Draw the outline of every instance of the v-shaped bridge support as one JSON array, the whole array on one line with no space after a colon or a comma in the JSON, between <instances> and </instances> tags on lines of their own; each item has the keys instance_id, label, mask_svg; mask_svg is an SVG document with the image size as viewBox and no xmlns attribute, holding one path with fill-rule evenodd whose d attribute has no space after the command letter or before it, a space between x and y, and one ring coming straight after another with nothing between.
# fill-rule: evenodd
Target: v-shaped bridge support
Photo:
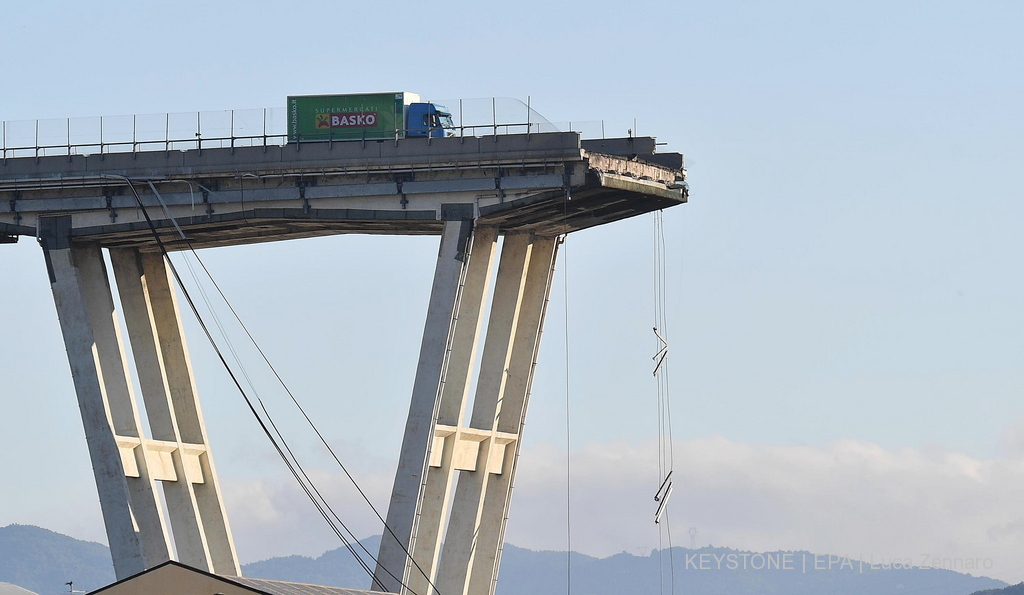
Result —
<instances>
[{"instance_id":1,"label":"v-shaped bridge support","mask_svg":"<svg viewBox=\"0 0 1024 595\"><path fill-rule=\"evenodd\" d=\"M239 575L238 564L203 423L174 291L162 255L130 249L112 249L110 253L152 437L144 436L102 251L99 243L71 243L70 216L39 218L39 233L80 408L117 579L123 579L173 558L169 522L180 562L221 575ZM162 485L167 511L161 506L157 481Z\"/></svg>"},{"instance_id":2,"label":"v-shaped bridge support","mask_svg":"<svg viewBox=\"0 0 1024 595\"><path fill-rule=\"evenodd\" d=\"M455 219L445 223L400 462L388 515L389 532L384 533L375 579L389 591L427 595L435 590L445 595L491 595L494 590L520 440L554 266L557 239L513 232L504 236L476 384L476 391L468 422L464 418L472 377L495 255L498 229L484 226L473 229L470 219Z\"/></svg>"}]
</instances>

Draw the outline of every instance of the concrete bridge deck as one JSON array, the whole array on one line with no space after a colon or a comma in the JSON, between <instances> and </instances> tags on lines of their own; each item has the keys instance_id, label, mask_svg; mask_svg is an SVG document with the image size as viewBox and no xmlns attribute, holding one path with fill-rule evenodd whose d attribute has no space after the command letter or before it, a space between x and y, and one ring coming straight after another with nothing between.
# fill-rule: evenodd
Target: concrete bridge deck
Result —
<instances>
[{"instance_id":1,"label":"concrete bridge deck","mask_svg":"<svg viewBox=\"0 0 1024 595\"><path fill-rule=\"evenodd\" d=\"M652 137L581 142L579 133L538 133L479 137L300 143L279 146L9 158L0 162L0 238L13 242L20 235L36 236L36 218L42 214L72 215L71 238L96 241L107 247L134 246L144 250L155 250L155 240L126 180L130 178L169 249L183 248L173 222L177 221L196 248L346 233L400 234L441 234L444 219L475 217L479 224L499 226L502 231L533 231L541 235L558 235L686 202L685 174L681 154L655 154Z\"/></svg>"}]
</instances>

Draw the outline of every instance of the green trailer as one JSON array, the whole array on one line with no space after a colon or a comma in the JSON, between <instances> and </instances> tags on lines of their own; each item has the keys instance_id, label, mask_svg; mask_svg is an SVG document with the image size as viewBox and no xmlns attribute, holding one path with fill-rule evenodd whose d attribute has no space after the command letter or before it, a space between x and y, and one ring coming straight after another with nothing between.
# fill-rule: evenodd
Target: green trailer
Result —
<instances>
[{"instance_id":1,"label":"green trailer","mask_svg":"<svg viewBox=\"0 0 1024 595\"><path fill-rule=\"evenodd\" d=\"M421 103L417 94L405 92L387 93L328 95L289 96L287 101L288 111L288 142L400 138L411 136L444 136L444 129L452 127L450 115L442 106ZM441 116L447 116L447 126L438 123ZM411 116L416 122L409 122Z\"/></svg>"}]
</instances>

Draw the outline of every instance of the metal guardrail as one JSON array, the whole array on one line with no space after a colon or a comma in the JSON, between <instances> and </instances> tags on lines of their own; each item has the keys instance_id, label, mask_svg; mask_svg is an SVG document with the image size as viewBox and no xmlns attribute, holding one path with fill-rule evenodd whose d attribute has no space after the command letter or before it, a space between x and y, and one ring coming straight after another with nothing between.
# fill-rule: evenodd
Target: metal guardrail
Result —
<instances>
[{"instance_id":1,"label":"metal guardrail","mask_svg":"<svg viewBox=\"0 0 1024 595\"><path fill-rule=\"evenodd\" d=\"M284 108L266 108L251 110L229 110L210 112L173 113L126 116L104 116L87 118L45 119L31 121L1 122L0 127L0 154L3 158L83 155L153 151L189 150L209 148L283 145L287 139Z\"/></svg>"},{"instance_id":2,"label":"metal guardrail","mask_svg":"<svg viewBox=\"0 0 1024 595\"><path fill-rule=\"evenodd\" d=\"M288 143L286 107L122 116L109 116L0 122L0 158L90 155L160 151L166 152L223 148L283 146ZM604 122L551 123L525 103L510 98L488 98L473 100L458 100L452 103L438 102L451 108L456 125L451 131L458 137L568 131L575 131L587 138L604 138ZM327 141L342 142L353 139L347 138Z\"/></svg>"}]
</instances>

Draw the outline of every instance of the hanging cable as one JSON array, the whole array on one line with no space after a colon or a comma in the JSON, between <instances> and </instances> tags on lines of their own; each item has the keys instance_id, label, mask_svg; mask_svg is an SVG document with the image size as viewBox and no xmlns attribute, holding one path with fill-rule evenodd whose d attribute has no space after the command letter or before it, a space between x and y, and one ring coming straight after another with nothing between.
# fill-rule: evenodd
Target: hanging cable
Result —
<instances>
[{"instance_id":1,"label":"hanging cable","mask_svg":"<svg viewBox=\"0 0 1024 595\"><path fill-rule=\"evenodd\" d=\"M669 566L670 574L669 578L670 584L670 593L674 594L675 580L675 572L671 526L671 518L668 510L666 510L665 515L666 522L665 525L669 547Z\"/></svg>"},{"instance_id":2,"label":"hanging cable","mask_svg":"<svg viewBox=\"0 0 1024 595\"><path fill-rule=\"evenodd\" d=\"M267 410L262 400L257 400L279 440L294 463L295 467L305 480L305 482L323 504L326 509L356 544L372 559L376 562L373 556L348 528L340 518L329 505L319 490L299 463L291 449ZM366 571L371 572L368 566L357 552L353 552L356 556L358 562ZM339 534L342 541L348 546L348 542L344 536ZM383 588L374 576L373 584ZM401 583L401 581L388 572L390 576Z\"/></svg>"},{"instance_id":3,"label":"hanging cable","mask_svg":"<svg viewBox=\"0 0 1024 595\"><path fill-rule=\"evenodd\" d=\"M204 263L189 242L190 249L225 304L248 338L312 430L365 502L383 525L386 532L392 536L405 553L414 566L436 592L440 592L427 574L394 532L344 464L292 392L244 323Z\"/></svg>"},{"instance_id":4,"label":"hanging cable","mask_svg":"<svg viewBox=\"0 0 1024 595\"><path fill-rule=\"evenodd\" d=\"M136 188L129 178L123 177L131 190L163 257L166 261L171 273L222 365L245 401L248 408L257 421L266 437L268 438L280 457L315 507L364 570L371 578L371 589L375 586L383 588L367 565L348 540L343 535L347 532L376 564L376 558L368 551L334 512L294 457L294 455L283 439L269 414L263 406L262 400L259 401L266 417L284 444L284 450L270 430L263 418L256 409L235 373L231 368L213 336L208 326L203 319L195 303L183 282L147 210ZM191 243L171 216L159 194L153 189L165 211L197 260L202 264ZM397 577L387 568L382 568L388 575L414 595L419 595L405 584L402 579ZM344 533L331 520L332 515L342 528ZM218 324L219 328L223 334L223 327ZM286 454L286 450L291 455L292 459ZM213 310L208 301L208 307ZM305 477L304 481L299 477Z\"/></svg>"},{"instance_id":5,"label":"hanging cable","mask_svg":"<svg viewBox=\"0 0 1024 595\"><path fill-rule=\"evenodd\" d=\"M667 271L663 211L654 212L654 323L655 349L653 374L656 380L658 420L658 489L653 499L659 503L655 515L655 523L659 525L659 568L661 591L664 595L664 552L662 536L667 536L670 577L669 593L674 593L674 557L668 503L673 490L674 450L672 430L670 388L669 381L669 342L667 304ZM664 517L665 524L660 524Z\"/></svg>"},{"instance_id":6,"label":"hanging cable","mask_svg":"<svg viewBox=\"0 0 1024 595\"><path fill-rule=\"evenodd\" d=\"M568 203L571 198L570 190L567 185L562 203L563 211L563 232L560 239L562 246L564 264L563 281L563 312L564 334L565 388L565 404L566 462L566 539L567 543L566 552L566 595L572 595L572 539L571 506L571 443L570 404L569 339L568 274L568 252L566 242L568 234Z\"/></svg>"},{"instance_id":7,"label":"hanging cable","mask_svg":"<svg viewBox=\"0 0 1024 595\"><path fill-rule=\"evenodd\" d=\"M163 208L165 214L170 220L224 303L247 337L305 420L365 502L382 524L385 531L393 537L416 569L436 592L440 592L429 576L394 532L327 441L300 403L247 327L191 243L173 217L151 180L149 186ZM245 379L255 394L256 390L232 343L209 300L203 286L187 258L185 262L191 273L212 317ZM191 192L191 182L184 180L173 180L189 184Z\"/></svg>"},{"instance_id":8,"label":"hanging cable","mask_svg":"<svg viewBox=\"0 0 1024 595\"><path fill-rule=\"evenodd\" d=\"M170 259L169 254L135 188L130 179L125 178L134 195L153 234L158 246L187 302L219 359L264 432L292 474L298 479L298 474L293 465L271 433L263 419L256 410L237 377L227 362L223 353L215 341L209 328L201 316L195 303L183 282L176 268ZM305 484L299 479L300 484L310 498L316 508L320 511L354 556L359 557L351 546L339 532L324 512L327 502L320 503L316 501ZM370 572L371 579L374 577Z\"/></svg>"},{"instance_id":9,"label":"hanging cable","mask_svg":"<svg viewBox=\"0 0 1024 595\"><path fill-rule=\"evenodd\" d=\"M671 408L670 368L667 364L664 368L664 394L667 432L668 468L668 475L672 474L674 470L674 447L673 428ZM661 221L659 239L662 254L661 263L662 291L661 307L662 313L662 327L668 335L668 317L667 296L668 292L667 281L667 258L663 212L658 210L657 215ZM667 503L668 495L666 495L666 521L665 526L669 548L670 588L670 593L674 595L675 589L675 578L674 547L671 529L671 518L667 509Z\"/></svg>"}]
</instances>

